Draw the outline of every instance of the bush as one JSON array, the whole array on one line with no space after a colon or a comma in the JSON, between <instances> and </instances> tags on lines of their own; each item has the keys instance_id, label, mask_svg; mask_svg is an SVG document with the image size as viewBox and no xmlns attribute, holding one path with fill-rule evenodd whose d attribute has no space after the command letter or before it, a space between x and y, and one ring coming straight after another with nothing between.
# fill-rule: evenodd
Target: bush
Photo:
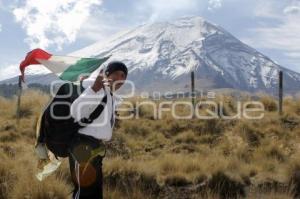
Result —
<instances>
[{"instance_id":1,"label":"bush","mask_svg":"<svg viewBox=\"0 0 300 199\"><path fill-rule=\"evenodd\" d=\"M239 198L240 196L244 197L246 196L245 187L244 183L240 182L239 180L235 180L227 175L221 172L216 172L218 173L213 174L212 178L209 181L208 186L212 191L213 193L217 193L220 197L222 199L230 199Z\"/></svg>"},{"instance_id":2,"label":"bush","mask_svg":"<svg viewBox=\"0 0 300 199\"><path fill-rule=\"evenodd\" d=\"M276 107L278 107L277 102L274 100L275 99L269 96L263 96L260 98L260 102L262 102L265 108L265 110L270 112L277 111L278 108Z\"/></svg>"}]
</instances>

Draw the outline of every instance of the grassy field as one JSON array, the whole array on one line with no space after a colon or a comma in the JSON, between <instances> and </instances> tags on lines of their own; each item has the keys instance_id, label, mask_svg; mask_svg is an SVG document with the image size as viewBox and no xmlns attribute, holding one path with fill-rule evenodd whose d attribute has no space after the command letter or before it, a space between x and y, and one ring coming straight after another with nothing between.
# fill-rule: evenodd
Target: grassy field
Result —
<instances>
[{"instance_id":1,"label":"grassy field","mask_svg":"<svg viewBox=\"0 0 300 199\"><path fill-rule=\"evenodd\" d=\"M262 95L260 99L266 108L264 119L259 120L248 120L244 119L226 120L219 119L205 120L194 119L186 120L175 120L166 112L161 120L154 119L150 108L145 106L138 110L139 119L125 120L118 121L112 141L108 143L108 154L104 160L105 198L115 199L164 198L180 199L189 198L269 198L288 199L300 196L300 101L289 98L284 99L284 113L283 117L278 117L276 102L270 97ZM28 199L58 199L69 198L72 187L67 163L64 161L58 172L41 182L36 180L35 175L38 171L37 164L37 159L34 154L35 132L36 121L40 112L49 99L48 95L35 91L27 91L22 95L21 114L21 121L16 125L15 111L16 99L10 99L0 98L0 199ZM231 97L221 96L215 100L225 102L223 111L229 115L235 112L236 108L235 100ZM183 106L177 106L178 112L183 114L188 110ZM130 99L135 102L142 99Z\"/></svg>"}]
</instances>

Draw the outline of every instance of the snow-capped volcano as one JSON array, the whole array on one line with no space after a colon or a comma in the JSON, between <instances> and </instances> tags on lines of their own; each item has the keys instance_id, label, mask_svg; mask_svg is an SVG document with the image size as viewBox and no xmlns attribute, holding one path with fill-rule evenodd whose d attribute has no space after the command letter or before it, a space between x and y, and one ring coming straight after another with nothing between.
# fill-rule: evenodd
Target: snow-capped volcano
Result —
<instances>
[{"instance_id":1,"label":"snow-capped volcano","mask_svg":"<svg viewBox=\"0 0 300 199\"><path fill-rule=\"evenodd\" d=\"M290 90L295 90L300 88L300 74L281 67L267 57L250 47L240 41L221 27L207 21L200 17L184 17L172 22L162 22L142 25L138 27L122 33L104 43L96 43L73 53L72 55L100 57L112 55L111 60L118 60L123 61L128 65L130 73L129 78L135 82L138 89L154 91L156 89L171 90L183 90L189 83L189 72L195 69L196 79L196 88L232 88L250 91L256 91L261 90L268 91L272 91L278 86L278 74L279 70L284 70L284 82L285 87Z\"/></svg>"},{"instance_id":2,"label":"snow-capped volcano","mask_svg":"<svg viewBox=\"0 0 300 199\"><path fill-rule=\"evenodd\" d=\"M243 43L219 26L209 22L200 17L186 17L170 22L161 22L149 24L145 24L129 30L121 32L104 42L99 42L70 54L81 57L102 57L111 55L110 60L117 60L125 62L129 69L129 79L135 83L137 90L150 92L157 91L188 91L190 80L190 71L194 69L196 80L196 89L227 88L231 88L248 91L262 91L275 92L278 85L278 73L281 69L284 73L284 85L286 91L295 91L300 88L300 74L284 68L280 66L265 56L254 49Z\"/></svg>"}]
</instances>

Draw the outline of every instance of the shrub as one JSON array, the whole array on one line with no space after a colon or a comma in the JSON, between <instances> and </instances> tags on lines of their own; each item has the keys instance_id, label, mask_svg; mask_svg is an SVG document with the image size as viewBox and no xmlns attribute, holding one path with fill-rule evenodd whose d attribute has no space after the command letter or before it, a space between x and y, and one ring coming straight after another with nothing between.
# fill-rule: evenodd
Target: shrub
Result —
<instances>
[{"instance_id":1,"label":"shrub","mask_svg":"<svg viewBox=\"0 0 300 199\"><path fill-rule=\"evenodd\" d=\"M223 199L227 199L239 198L240 196L245 197L246 195L245 189L245 185L241 182L230 177L224 173L220 172L216 172L218 173L213 174L211 179L209 180L208 187L213 191L211 192L216 193Z\"/></svg>"},{"instance_id":2,"label":"shrub","mask_svg":"<svg viewBox=\"0 0 300 199\"><path fill-rule=\"evenodd\" d=\"M277 111L277 106L278 108L277 102L274 100L275 99L269 96L263 96L260 98L260 102L262 102L264 106L265 110L272 112L273 111Z\"/></svg>"}]
</instances>

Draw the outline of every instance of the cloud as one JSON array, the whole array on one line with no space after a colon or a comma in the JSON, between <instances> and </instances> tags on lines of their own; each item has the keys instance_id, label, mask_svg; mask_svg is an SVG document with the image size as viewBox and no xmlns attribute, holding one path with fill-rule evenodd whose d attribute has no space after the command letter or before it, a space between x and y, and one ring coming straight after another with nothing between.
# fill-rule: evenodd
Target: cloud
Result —
<instances>
[{"instance_id":1,"label":"cloud","mask_svg":"<svg viewBox=\"0 0 300 199\"><path fill-rule=\"evenodd\" d=\"M20 73L19 68L17 64L11 64L4 67L1 67L0 70L0 81L14 77L19 75Z\"/></svg>"},{"instance_id":2,"label":"cloud","mask_svg":"<svg viewBox=\"0 0 300 199\"><path fill-rule=\"evenodd\" d=\"M0 23L0 33L2 30L2 25Z\"/></svg>"},{"instance_id":3,"label":"cloud","mask_svg":"<svg viewBox=\"0 0 300 199\"><path fill-rule=\"evenodd\" d=\"M18 76L20 75L20 73L19 64L3 64L0 68L0 81ZM26 68L25 72L25 76L28 75L32 75L50 73L52 72L44 66L42 65L32 65L27 68Z\"/></svg>"},{"instance_id":4,"label":"cloud","mask_svg":"<svg viewBox=\"0 0 300 199\"><path fill-rule=\"evenodd\" d=\"M256 0L258 1L254 1L255 6L253 8L253 14L255 17L266 18L277 19L281 19L281 16L277 13L280 13L282 8L281 7L282 5L278 3L274 3L276 2L271 0L266 0L262 1Z\"/></svg>"},{"instance_id":5,"label":"cloud","mask_svg":"<svg viewBox=\"0 0 300 199\"><path fill-rule=\"evenodd\" d=\"M137 10L140 14L145 16L145 13L148 17L147 22L153 22L159 20L166 20L183 15L187 15L193 13L195 13L201 9L201 2L197 0L171 0L173 1L165 0L147 0L143 1L139 1L136 6Z\"/></svg>"},{"instance_id":6,"label":"cloud","mask_svg":"<svg viewBox=\"0 0 300 199\"><path fill-rule=\"evenodd\" d=\"M287 14L298 14L300 11L300 6L288 6L290 7L286 7L284 10L284 13Z\"/></svg>"},{"instance_id":7,"label":"cloud","mask_svg":"<svg viewBox=\"0 0 300 199\"><path fill-rule=\"evenodd\" d=\"M218 9L222 7L223 0L209 0L208 3L208 10L213 10Z\"/></svg>"},{"instance_id":8,"label":"cloud","mask_svg":"<svg viewBox=\"0 0 300 199\"><path fill-rule=\"evenodd\" d=\"M270 0L266 0L265 2L259 3L257 8L260 8L254 11L255 15L258 19L263 21L265 19L268 21L262 26L250 29L249 32L251 36L242 40L255 47L259 48L277 50L281 51L287 58L300 60L300 28L299 24L300 12L296 12L300 7L299 1L292 1L292 3L287 5L286 4L278 3L277 4ZM299 7L296 8L297 4ZM269 22L272 21L272 23Z\"/></svg>"},{"instance_id":9,"label":"cloud","mask_svg":"<svg viewBox=\"0 0 300 199\"><path fill-rule=\"evenodd\" d=\"M103 10L97 10L99 11L95 12L93 16L90 16L86 23L85 22L78 34L78 38L81 38L86 39L92 41L99 41L104 40L114 34L122 30L123 29L128 28L128 24L123 24L120 22L124 20L124 16L122 16L118 14L113 14Z\"/></svg>"},{"instance_id":10,"label":"cloud","mask_svg":"<svg viewBox=\"0 0 300 199\"><path fill-rule=\"evenodd\" d=\"M284 8L283 12L286 14L296 15L300 13L300 1L296 0L295 0L291 3L292 4Z\"/></svg>"},{"instance_id":11,"label":"cloud","mask_svg":"<svg viewBox=\"0 0 300 199\"><path fill-rule=\"evenodd\" d=\"M283 54L285 54L285 55L291 58L297 58L295 59L300 58L300 52L288 52Z\"/></svg>"},{"instance_id":12,"label":"cloud","mask_svg":"<svg viewBox=\"0 0 300 199\"><path fill-rule=\"evenodd\" d=\"M78 34L78 38L87 39L91 41L101 41L125 29L131 28L144 23L150 23L158 21L171 20L176 19L183 16L190 15L199 15L201 12L201 10L207 10L209 5L213 9L221 8L223 0L207 0L203 1L195 0L173 0L170 4L170 0L132 0L132 5L128 6L125 2L120 2L120 7L126 8L126 11L120 10L123 12L117 11L113 12L104 8L103 9L99 9L95 12L93 12L93 16L90 16L84 24Z\"/></svg>"},{"instance_id":13,"label":"cloud","mask_svg":"<svg viewBox=\"0 0 300 199\"><path fill-rule=\"evenodd\" d=\"M255 38L254 42L258 44L261 48L277 49L289 51L300 51L300 30L299 23L294 19L289 19L283 23L276 26L272 27L254 28L256 29L251 30L255 36Z\"/></svg>"},{"instance_id":14,"label":"cloud","mask_svg":"<svg viewBox=\"0 0 300 199\"><path fill-rule=\"evenodd\" d=\"M26 0L25 4L13 9L13 13L17 22L20 23L25 30L27 35L25 42L29 44L30 48L34 48L38 47L43 48L47 48L50 46L55 46L59 49L61 49L63 45L74 42L80 29L84 24L91 14L93 10L94 6L99 6L102 4L102 0L51 0L53 1L45 0L41 0L37 1L33 0Z\"/></svg>"},{"instance_id":15,"label":"cloud","mask_svg":"<svg viewBox=\"0 0 300 199\"><path fill-rule=\"evenodd\" d=\"M170 20L176 19L182 16L191 15L199 15L201 9L205 7L205 2L201 2L198 0L173 0L170 4L170 1L166 0L133 0L130 6L126 5L126 2L120 2L120 7L124 7L126 11L122 10L118 10L113 12L110 10L103 9L95 11L93 14L82 27L78 35L79 38L87 39L93 41L99 41L104 40L109 37L121 31L146 23L153 23L151 22Z\"/></svg>"}]
</instances>

